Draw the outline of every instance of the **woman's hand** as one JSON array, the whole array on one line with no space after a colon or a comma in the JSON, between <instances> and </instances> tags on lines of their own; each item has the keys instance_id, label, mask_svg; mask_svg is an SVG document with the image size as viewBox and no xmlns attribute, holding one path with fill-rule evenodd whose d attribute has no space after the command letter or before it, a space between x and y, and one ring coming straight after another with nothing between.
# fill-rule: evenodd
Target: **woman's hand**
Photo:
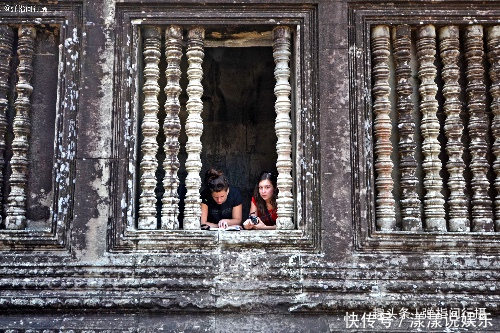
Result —
<instances>
[{"instance_id":1,"label":"woman's hand","mask_svg":"<svg viewBox=\"0 0 500 333\"><path fill-rule=\"evenodd\" d=\"M266 225L263 223L259 217L257 217L258 224L254 225L256 224L252 225L254 226L254 229L260 230L265 228Z\"/></svg>"},{"instance_id":2,"label":"woman's hand","mask_svg":"<svg viewBox=\"0 0 500 333\"><path fill-rule=\"evenodd\" d=\"M220 220L218 224L218 227L221 228L226 229L228 226L228 222L225 220Z\"/></svg>"},{"instance_id":3,"label":"woman's hand","mask_svg":"<svg viewBox=\"0 0 500 333\"><path fill-rule=\"evenodd\" d=\"M247 219L243 224L243 228L246 230L250 230L255 229L255 226L250 219Z\"/></svg>"},{"instance_id":4,"label":"woman's hand","mask_svg":"<svg viewBox=\"0 0 500 333\"><path fill-rule=\"evenodd\" d=\"M254 224L250 219L247 219L243 224L244 229L246 230L250 230L257 229L257 230L261 229L265 229L266 225L263 223L259 217L257 217L258 224Z\"/></svg>"}]
</instances>

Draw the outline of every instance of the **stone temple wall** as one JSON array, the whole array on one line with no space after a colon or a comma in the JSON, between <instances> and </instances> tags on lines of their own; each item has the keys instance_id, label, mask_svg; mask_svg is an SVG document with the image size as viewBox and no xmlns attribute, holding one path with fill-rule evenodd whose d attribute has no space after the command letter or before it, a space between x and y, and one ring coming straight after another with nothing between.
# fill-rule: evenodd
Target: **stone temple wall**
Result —
<instances>
[{"instance_id":1,"label":"stone temple wall","mask_svg":"<svg viewBox=\"0 0 500 333\"><path fill-rule=\"evenodd\" d=\"M379 1L359 0L273 1L36 0L0 2L0 330L8 332L264 332L428 331L433 332L499 332L500 161L500 1ZM245 215L256 177L261 170L279 171L279 218L276 231L199 231L199 191L203 172L211 166L221 168L243 193Z\"/></svg>"}]
</instances>

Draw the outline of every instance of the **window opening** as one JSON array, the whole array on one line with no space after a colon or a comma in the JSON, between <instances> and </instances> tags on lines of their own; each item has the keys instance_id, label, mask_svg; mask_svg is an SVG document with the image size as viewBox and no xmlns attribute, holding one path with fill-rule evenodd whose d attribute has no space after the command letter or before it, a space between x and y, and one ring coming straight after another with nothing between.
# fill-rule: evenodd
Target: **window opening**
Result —
<instances>
[{"instance_id":1,"label":"window opening","mask_svg":"<svg viewBox=\"0 0 500 333\"><path fill-rule=\"evenodd\" d=\"M293 228L292 168L290 59L291 55L291 32L286 26L272 31L272 27L225 27L183 28L178 26L160 27L142 27L143 74L140 79L142 88L139 128L138 163L140 174L136 179L139 192L137 199L139 229L199 229L201 175L210 167L221 168L228 177L232 186L239 187L244 197L244 216L248 213L250 200L257 176L262 170L281 171L278 180L281 196L282 228Z\"/></svg>"}]
</instances>

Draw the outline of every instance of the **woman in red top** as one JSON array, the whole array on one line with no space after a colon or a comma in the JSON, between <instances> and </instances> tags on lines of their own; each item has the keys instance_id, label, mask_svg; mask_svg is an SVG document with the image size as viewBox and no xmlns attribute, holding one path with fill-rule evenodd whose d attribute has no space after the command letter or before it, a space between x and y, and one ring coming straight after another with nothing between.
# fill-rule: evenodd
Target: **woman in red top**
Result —
<instances>
[{"instance_id":1,"label":"woman in red top","mask_svg":"<svg viewBox=\"0 0 500 333\"><path fill-rule=\"evenodd\" d=\"M258 179L258 183L255 188L251 203L249 218L243 223L243 228L247 230L255 229L260 230L272 230L276 229L277 209L276 199L278 194L277 181L277 176L271 172L262 172Z\"/></svg>"}]
</instances>

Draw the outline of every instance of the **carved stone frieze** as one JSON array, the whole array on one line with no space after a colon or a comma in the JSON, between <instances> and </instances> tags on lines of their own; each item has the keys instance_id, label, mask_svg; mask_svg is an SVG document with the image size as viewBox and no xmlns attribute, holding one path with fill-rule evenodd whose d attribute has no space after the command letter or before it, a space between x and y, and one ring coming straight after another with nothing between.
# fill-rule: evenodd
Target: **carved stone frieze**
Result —
<instances>
[{"instance_id":1,"label":"carved stone frieze","mask_svg":"<svg viewBox=\"0 0 500 333\"><path fill-rule=\"evenodd\" d=\"M138 227L140 229L157 229L156 206L157 201L155 191L157 180L155 174L158 166L158 162L156 156L158 149L157 137L159 129L159 124L157 116L159 109L158 96L160 89L158 82L160 73L159 69L161 36L161 29L154 27L146 27L143 32L144 36L143 47L144 62L145 64L143 72L144 78L144 84L142 89L144 96L143 109L144 115L141 125L143 140L141 145L142 157L140 164L140 189Z\"/></svg>"},{"instance_id":2,"label":"carved stone frieze","mask_svg":"<svg viewBox=\"0 0 500 333\"><path fill-rule=\"evenodd\" d=\"M10 66L12 55L14 32L12 28L6 25L1 25L0 28L0 189L3 188L4 182L5 155L6 147L6 135L8 123L7 120L8 98L10 71ZM1 213L3 213L3 191L0 190L0 225L2 222L2 218Z\"/></svg>"},{"instance_id":3,"label":"carved stone frieze","mask_svg":"<svg viewBox=\"0 0 500 333\"><path fill-rule=\"evenodd\" d=\"M275 128L277 139L276 149L278 157L276 166L278 171L277 185L279 189L277 201L278 211L278 219L276 223L277 229L294 229L293 212L293 198L292 191L293 181L291 173L293 165L291 157L292 149L291 137L292 129L292 123L290 118L291 108L291 101L290 99L291 87L289 80L290 76L290 69L289 65L290 57L290 44L291 34L289 26L278 27L273 29L273 53L275 64L276 64L274 74L276 81L274 92L276 96L275 108L276 114L276 119Z\"/></svg>"},{"instance_id":4,"label":"carved stone frieze","mask_svg":"<svg viewBox=\"0 0 500 333\"><path fill-rule=\"evenodd\" d=\"M162 200L161 225L162 229L178 229L179 225L178 221L179 201L178 191L179 179L177 174L179 167L178 155L180 146L178 141L181 128L179 116L180 107L179 96L181 92L180 79L181 73L180 64L182 56L182 28L178 26L170 26L165 31L167 68L166 71L167 84L165 88L166 97L165 108L166 116L164 122L163 128L166 140L164 145L165 155L165 160L163 164L165 175L163 182L164 192Z\"/></svg>"},{"instance_id":5,"label":"carved stone frieze","mask_svg":"<svg viewBox=\"0 0 500 333\"><path fill-rule=\"evenodd\" d=\"M414 138L415 134L415 122L412 116L414 105L411 97L413 90L411 83L411 77L412 73L410 65L411 56L411 28L407 25L399 25L393 31L394 58L396 62L395 75L396 73L396 92L398 96L397 102L399 138L399 145L400 161L399 166L401 175L401 179L400 183L402 191L401 204L402 226L402 230L407 231L415 231L422 230L422 223L420 209L420 201L417 189L419 181L416 175L417 163L415 156L417 146Z\"/></svg>"},{"instance_id":6,"label":"carved stone frieze","mask_svg":"<svg viewBox=\"0 0 500 333\"><path fill-rule=\"evenodd\" d=\"M485 71L483 65L484 52L483 49L483 28L480 24L466 27L464 49L465 47L466 75L467 85L466 89L467 97L467 106L469 114L469 122L468 127L470 139L469 149L472 159L470 165L472 174L471 187L473 192L472 201L472 231L494 231L493 217L492 202L488 194L490 184L487 175L490 166L487 159L489 144L488 136L489 134L489 116L486 111L486 88L484 80Z\"/></svg>"},{"instance_id":7,"label":"carved stone frieze","mask_svg":"<svg viewBox=\"0 0 500 333\"><path fill-rule=\"evenodd\" d=\"M373 63L372 70L373 82L374 82L372 90L373 96L373 110L375 117L373 127L375 142L374 146L375 158L375 170L377 174L375 182L376 188L376 223L379 230L386 231L395 230L396 226L395 207L395 202L392 191L394 186L394 182L391 175L394 166L391 157L393 149L391 141L391 137L392 125L390 115L391 109L389 77L390 73L389 63L390 47L390 35L389 26L381 25L373 28L371 32L371 47Z\"/></svg>"},{"instance_id":8,"label":"carved stone frieze","mask_svg":"<svg viewBox=\"0 0 500 333\"><path fill-rule=\"evenodd\" d=\"M188 117L185 126L188 139L186 146L187 157L186 164L187 177L186 178L186 191L183 229L199 229L200 225L201 208L200 206L201 202L200 195L201 181L200 174L202 166L200 155L202 150L201 137L203 130L203 122L201 116L203 109L203 103L201 99L203 92L203 88L201 81L203 76L202 63L204 56L204 37L205 29L198 27L189 30L188 35L187 50L188 68L187 73L189 82L187 88L188 99L187 106Z\"/></svg>"},{"instance_id":9,"label":"carved stone frieze","mask_svg":"<svg viewBox=\"0 0 500 333\"><path fill-rule=\"evenodd\" d=\"M488 29L487 41L488 51L488 57L490 64L489 74L491 81L491 86L489 91L492 98L490 109L493 115L491 129L494 141L492 147L492 151L495 158L493 165L493 169L496 175L494 185L497 193L495 199L495 231L500 232L500 26L493 26Z\"/></svg>"},{"instance_id":10,"label":"carved stone frieze","mask_svg":"<svg viewBox=\"0 0 500 333\"><path fill-rule=\"evenodd\" d=\"M5 224L7 229L24 229L26 226L26 205L27 195L26 190L29 173L29 163L28 159L29 141L31 130L31 103L30 99L33 89L31 82L33 74L34 47L36 34L36 29L31 26L20 26L18 30L18 52L19 64L17 68L18 81L16 85L16 89L17 97L15 101L15 106L16 114L14 118L13 125L14 138L12 144L12 149L13 155L10 163L12 172L10 179L10 192L8 196L8 205L6 222Z\"/></svg>"},{"instance_id":11,"label":"carved stone frieze","mask_svg":"<svg viewBox=\"0 0 500 333\"><path fill-rule=\"evenodd\" d=\"M464 178L465 164L462 157L464 153L464 146L462 142L462 136L464 128L463 122L461 118L462 104L460 99L461 91L461 87L459 83L460 75L460 68L459 64L460 50L459 30L458 26L447 26L439 29L440 51L440 56L443 64L443 68L441 73L444 83L442 91L445 101L443 106L446 116L444 129L447 140L446 150L449 158L446 166L449 173L449 178L447 182L450 193L448 201L449 209L449 231L470 231L470 222L468 216L468 210L467 199L465 195L466 184Z\"/></svg>"},{"instance_id":12,"label":"carved stone frieze","mask_svg":"<svg viewBox=\"0 0 500 333\"><path fill-rule=\"evenodd\" d=\"M435 81L437 73L436 65L434 64L436 52L436 34L434 25L426 25L418 29L417 43L418 75L420 82L419 92L421 97L420 106L420 110L422 115L421 126L421 131L423 138L422 149L424 157L422 165L425 174L423 183L425 190L424 203L425 229L428 231L447 231L445 216L444 201L442 193L443 181L440 175L442 165L439 158L440 148L440 144L438 138L440 127L439 121L437 117L438 105L436 98L438 87Z\"/></svg>"}]
</instances>

